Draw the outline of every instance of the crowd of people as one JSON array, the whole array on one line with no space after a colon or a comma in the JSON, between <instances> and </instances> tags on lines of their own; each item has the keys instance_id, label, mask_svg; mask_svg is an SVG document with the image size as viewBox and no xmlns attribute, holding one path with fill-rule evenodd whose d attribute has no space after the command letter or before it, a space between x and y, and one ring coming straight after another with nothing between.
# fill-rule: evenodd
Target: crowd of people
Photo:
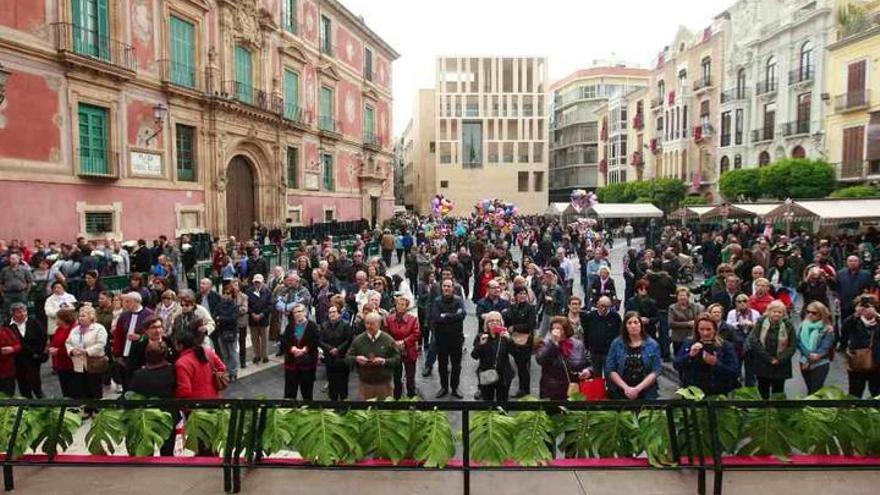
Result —
<instances>
[{"instance_id":1,"label":"crowd of people","mask_svg":"<svg viewBox=\"0 0 880 495\"><path fill-rule=\"evenodd\" d=\"M590 222L565 223L540 217L517 217L502 226L464 218L400 217L383 231L363 232L351 253L328 240L304 242L294 252L290 269L272 265L261 253L269 238L216 244L210 260L214 277L198 280L194 291L187 282L197 264L186 239L132 243L78 241L71 245L0 241L0 287L4 320L0 332L0 394L43 398L41 368L48 360L64 397L93 400L127 391L153 397L214 398L248 366L270 367L273 355L283 359L284 397L312 400L317 380L331 400L400 398L420 396L415 377L438 375L439 391L424 399L461 398L462 362L468 354L476 362L477 399L500 402L530 394L562 401L585 380L602 380L608 397L634 400L659 398L659 379L665 365L685 385L696 385L712 396L755 385L764 397L783 392L797 369L809 393L823 387L836 354L846 360L849 392L856 397L880 395L880 339L877 315L878 290L877 231L871 230L854 236L816 237L801 231L790 237L765 226L736 223L722 227L646 226L644 247L632 243L635 229L630 223L618 229L627 239L622 263L612 267L610 255L611 234ZM707 279L694 287L678 286L682 260L700 259ZM102 289L102 277L129 274L130 286L116 293ZM365 257L366 242L377 242L381 256ZM475 319L476 335L466 340L468 319ZM357 373L357 394L349 392L350 373ZM76 296L67 291L72 281L83 281ZM395 255L403 271L391 270ZM530 378L539 372L537 390Z\"/></svg>"}]
</instances>

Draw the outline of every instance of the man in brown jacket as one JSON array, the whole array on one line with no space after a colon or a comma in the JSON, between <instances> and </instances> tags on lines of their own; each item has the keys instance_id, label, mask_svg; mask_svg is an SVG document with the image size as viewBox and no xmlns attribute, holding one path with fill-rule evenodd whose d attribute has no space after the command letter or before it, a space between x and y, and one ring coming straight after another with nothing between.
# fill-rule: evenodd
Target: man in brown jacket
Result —
<instances>
[{"instance_id":1,"label":"man in brown jacket","mask_svg":"<svg viewBox=\"0 0 880 495\"><path fill-rule=\"evenodd\" d=\"M382 257L386 267L390 267L392 263L392 254L394 251L396 242L396 238L389 229L385 229L380 241L381 245Z\"/></svg>"}]
</instances>

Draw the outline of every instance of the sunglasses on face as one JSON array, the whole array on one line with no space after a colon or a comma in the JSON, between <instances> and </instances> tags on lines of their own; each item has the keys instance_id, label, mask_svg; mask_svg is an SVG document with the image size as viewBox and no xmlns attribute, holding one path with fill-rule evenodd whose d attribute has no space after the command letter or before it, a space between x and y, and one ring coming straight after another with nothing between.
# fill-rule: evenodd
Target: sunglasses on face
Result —
<instances>
[{"instance_id":1,"label":"sunglasses on face","mask_svg":"<svg viewBox=\"0 0 880 495\"><path fill-rule=\"evenodd\" d=\"M818 311L812 310L808 310L807 309L806 314L813 315L818 315L819 313Z\"/></svg>"}]
</instances>

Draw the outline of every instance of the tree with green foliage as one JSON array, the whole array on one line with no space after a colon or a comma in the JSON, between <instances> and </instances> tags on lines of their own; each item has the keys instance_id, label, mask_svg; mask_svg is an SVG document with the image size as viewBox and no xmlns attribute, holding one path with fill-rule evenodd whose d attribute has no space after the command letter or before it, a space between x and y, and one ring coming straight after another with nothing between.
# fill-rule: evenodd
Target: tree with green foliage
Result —
<instances>
[{"instance_id":1,"label":"tree with green foliage","mask_svg":"<svg viewBox=\"0 0 880 495\"><path fill-rule=\"evenodd\" d=\"M758 186L763 196L782 200L788 198L824 198L834 190L836 179L833 166L823 160L817 160L790 158L785 158L759 170Z\"/></svg>"},{"instance_id":2,"label":"tree with green foliage","mask_svg":"<svg viewBox=\"0 0 880 495\"><path fill-rule=\"evenodd\" d=\"M721 175L719 183L719 189L723 197L728 201L756 200L760 195L758 187L759 170L756 168L747 168L728 171Z\"/></svg>"},{"instance_id":3,"label":"tree with green foliage","mask_svg":"<svg viewBox=\"0 0 880 495\"><path fill-rule=\"evenodd\" d=\"M858 185L854 186L846 187L837 190L831 193L830 197L835 198L871 198L880 196L880 189L870 185Z\"/></svg>"},{"instance_id":4,"label":"tree with green foliage","mask_svg":"<svg viewBox=\"0 0 880 495\"><path fill-rule=\"evenodd\" d=\"M706 197L697 195L690 195L686 197L682 202L682 206L698 206L707 205L711 203Z\"/></svg>"},{"instance_id":5,"label":"tree with green foliage","mask_svg":"<svg viewBox=\"0 0 880 495\"><path fill-rule=\"evenodd\" d=\"M679 206L687 193L688 185L681 180L669 178L660 178L651 180L612 184L598 189L597 194L600 203L651 203L668 212L673 210Z\"/></svg>"}]
</instances>

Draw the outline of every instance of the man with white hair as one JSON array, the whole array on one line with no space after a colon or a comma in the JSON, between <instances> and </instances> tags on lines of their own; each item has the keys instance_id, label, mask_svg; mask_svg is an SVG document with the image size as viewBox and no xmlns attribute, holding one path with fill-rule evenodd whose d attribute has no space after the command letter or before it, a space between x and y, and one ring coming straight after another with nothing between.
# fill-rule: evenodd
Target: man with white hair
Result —
<instances>
[{"instance_id":1,"label":"man with white hair","mask_svg":"<svg viewBox=\"0 0 880 495\"><path fill-rule=\"evenodd\" d=\"M356 366L359 379L359 388L362 400L383 400L393 394L392 382L394 369L400 364L400 352L392 337L380 330L382 318L377 312L371 312L364 317L365 331L359 335L353 340L345 359L349 366Z\"/></svg>"},{"instance_id":2,"label":"man with white hair","mask_svg":"<svg viewBox=\"0 0 880 495\"><path fill-rule=\"evenodd\" d=\"M112 334L111 349L121 382L123 390L127 390L130 377L126 364L130 354L132 343L139 340L144 330L144 322L153 317L153 312L142 305L142 297L138 292L132 291L121 295L123 310L118 319Z\"/></svg>"}]
</instances>

